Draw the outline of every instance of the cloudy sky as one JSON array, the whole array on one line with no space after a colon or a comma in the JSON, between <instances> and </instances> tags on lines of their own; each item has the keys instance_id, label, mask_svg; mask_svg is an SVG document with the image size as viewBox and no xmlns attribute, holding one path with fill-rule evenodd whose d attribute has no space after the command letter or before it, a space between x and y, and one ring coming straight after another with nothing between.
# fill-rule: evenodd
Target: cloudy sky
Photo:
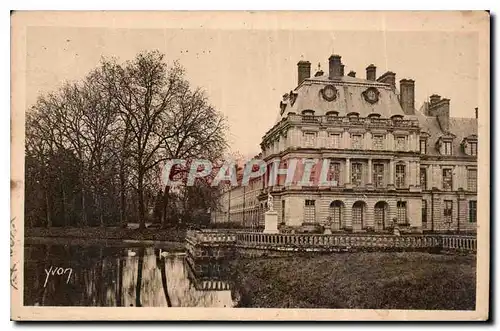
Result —
<instances>
[{"instance_id":1,"label":"cloudy sky","mask_svg":"<svg viewBox=\"0 0 500 331\"><path fill-rule=\"evenodd\" d=\"M269 30L263 29L254 30L189 28L185 29L141 29L77 27L29 27L27 31L26 88L27 104L32 105L39 94L56 89L65 81L78 80L98 64L101 57L116 56L121 61L132 59L139 51L156 49L165 53L168 61L178 60L186 68L188 77L192 83L205 89L212 104L227 116L231 131L229 138L232 149L248 157L257 154L260 149L259 144L264 133L274 125L278 115L281 96L295 87L297 82L297 62L302 59L312 62L312 75L320 62L322 69L327 71L329 55L333 52L341 54L346 73L353 69L359 77L365 77L365 67L372 62L377 66L377 76L388 70L395 72L397 80L410 77L416 81L416 108L430 95L436 93L451 99L451 115L459 117L474 117L474 109L478 104L478 35L473 32L460 32L446 31L436 32L300 30L280 29Z\"/></svg>"}]
</instances>

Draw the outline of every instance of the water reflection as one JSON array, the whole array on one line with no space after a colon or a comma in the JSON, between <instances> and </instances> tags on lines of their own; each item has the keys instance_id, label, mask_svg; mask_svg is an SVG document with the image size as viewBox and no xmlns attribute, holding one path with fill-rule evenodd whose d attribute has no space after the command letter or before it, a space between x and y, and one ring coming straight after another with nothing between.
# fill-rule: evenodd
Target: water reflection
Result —
<instances>
[{"instance_id":1,"label":"water reflection","mask_svg":"<svg viewBox=\"0 0 500 331\"><path fill-rule=\"evenodd\" d=\"M221 265L196 264L184 257L174 254L161 254L159 249L150 247L123 248L111 247L58 245L48 245L34 244L25 246L25 269L24 304L30 306L35 305L48 306L131 306L156 307L160 306L173 307L232 307L237 304L238 296L231 282L227 277L227 266ZM71 268L71 276L60 273ZM52 266L52 272L47 273Z\"/></svg>"}]
</instances>

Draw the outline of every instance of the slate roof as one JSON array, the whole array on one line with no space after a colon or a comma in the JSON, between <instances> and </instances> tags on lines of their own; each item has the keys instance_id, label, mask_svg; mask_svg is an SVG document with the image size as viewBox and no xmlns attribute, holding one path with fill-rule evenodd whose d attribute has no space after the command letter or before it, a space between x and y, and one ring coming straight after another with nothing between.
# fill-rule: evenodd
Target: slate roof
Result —
<instances>
[{"instance_id":1,"label":"slate roof","mask_svg":"<svg viewBox=\"0 0 500 331\"><path fill-rule=\"evenodd\" d=\"M453 155L458 156L466 156L460 145L465 137L478 134L478 122L476 118L468 118L450 117L449 122L449 131L456 136L453 140ZM425 110L428 105L426 101L420 110L416 110L415 114L421 126L421 132L427 132L430 136L428 141L427 154L430 155L440 155L440 154L435 147L436 143L441 136L446 134L442 131L437 119L437 117L431 116L427 116L424 114Z\"/></svg>"},{"instance_id":2,"label":"slate roof","mask_svg":"<svg viewBox=\"0 0 500 331\"><path fill-rule=\"evenodd\" d=\"M398 100L397 91L393 91L389 84L347 76L336 77L330 80L327 75L316 77L312 77L307 79L293 91L298 94L293 104L288 100L283 103L287 103L284 113L280 116L278 120L287 116L288 113L293 112L297 114L301 114L303 110L314 110L317 116L325 115L329 111L337 111L339 116L345 116L351 112L358 112L360 117L366 117L371 114L375 113L379 114L383 118L389 118L394 115L401 115L407 118L413 118L413 116L405 115ZM379 101L373 104L371 104L365 100L362 94L368 87L375 87L379 92ZM321 90L327 85L332 85L336 87L337 91L337 98L333 101L326 101L321 94Z\"/></svg>"}]
</instances>

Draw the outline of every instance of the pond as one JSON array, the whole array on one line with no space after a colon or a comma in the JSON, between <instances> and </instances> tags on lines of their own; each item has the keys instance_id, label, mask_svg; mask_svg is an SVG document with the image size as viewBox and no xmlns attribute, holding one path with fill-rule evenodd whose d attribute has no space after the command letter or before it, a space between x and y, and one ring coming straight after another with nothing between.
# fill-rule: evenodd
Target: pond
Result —
<instances>
[{"instance_id":1,"label":"pond","mask_svg":"<svg viewBox=\"0 0 500 331\"><path fill-rule=\"evenodd\" d=\"M238 294L228 276L227 267L218 264L196 265L182 253L164 250L160 247L132 246L111 247L102 245L83 245L27 244L25 248L24 287L24 306L117 306L128 307L132 306L153 307L234 307L238 302Z\"/></svg>"}]
</instances>

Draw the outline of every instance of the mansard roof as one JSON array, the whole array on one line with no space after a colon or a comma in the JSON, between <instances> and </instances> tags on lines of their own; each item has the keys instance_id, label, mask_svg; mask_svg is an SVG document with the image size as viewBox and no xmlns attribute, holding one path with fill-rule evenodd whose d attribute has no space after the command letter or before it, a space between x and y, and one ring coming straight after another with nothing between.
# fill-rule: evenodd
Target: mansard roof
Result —
<instances>
[{"instance_id":1,"label":"mansard roof","mask_svg":"<svg viewBox=\"0 0 500 331\"><path fill-rule=\"evenodd\" d=\"M454 156L467 156L460 146L464 138L468 137L472 135L477 135L478 129L478 123L476 118L466 118L450 117L449 122L449 132L443 132L439 124L437 117L433 116L427 116L421 111L416 111L415 115L417 116L421 127L421 132L426 132L430 135L428 139L428 145L427 154L432 155L440 155L439 151L435 147L438 140L442 137L451 133L454 136L452 148Z\"/></svg>"},{"instance_id":2,"label":"mansard roof","mask_svg":"<svg viewBox=\"0 0 500 331\"><path fill-rule=\"evenodd\" d=\"M383 118L389 118L395 115L399 115L409 119L414 117L405 114L398 100L397 91L392 88L389 84L347 76L339 76L331 79L326 75L306 79L294 90L288 94L289 98L282 102L287 105L278 120L286 117L288 113L293 113L300 114L305 110L313 110L316 116L325 115L327 112L334 111L338 112L338 116L347 116L347 114L355 112L359 114L359 117L367 117L371 114L379 114ZM336 90L336 98L331 101L326 100L322 94L322 89L331 84ZM371 103L364 98L363 93L370 88L378 90L378 101Z\"/></svg>"}]
</instances>

